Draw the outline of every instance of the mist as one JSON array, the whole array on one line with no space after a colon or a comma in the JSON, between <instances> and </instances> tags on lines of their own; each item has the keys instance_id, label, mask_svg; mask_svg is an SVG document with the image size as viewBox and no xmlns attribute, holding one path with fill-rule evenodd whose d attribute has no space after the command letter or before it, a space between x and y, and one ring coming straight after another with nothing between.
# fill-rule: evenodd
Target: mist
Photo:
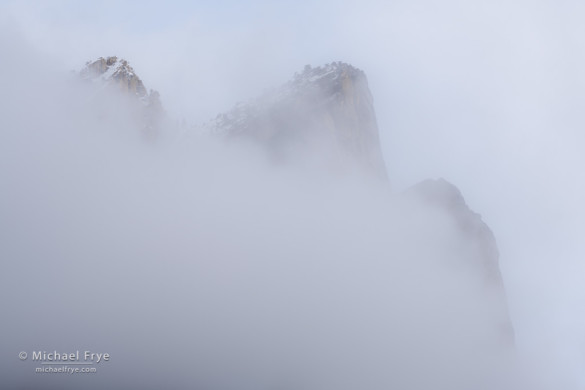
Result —
<instances>
[{"instance_id":1,"label":"mist","mask_svg":"<svg viewBox=\"0 0 585 390\"><path fill-rule=\"evenodd\" d=\"M75 11L66 4L54 6L15 2L4 5L2 50L11 61L2 61L1 128L2 228L2 379L9 387L190 387L227 388L290 387L518 388L518 381L545 388L576 388L583 383L583 247L579 241L583 216L581 172L583 77L581 6L575 3L447 3L439 7L429 2L283 4L216 7L125 3L116 17L103 14L114 3L104 2ZM170 115L196 124L285 81L308 62L315 65L340 59L365 69L374 98L390 182L389 186L358 177L334 176L300 166L274 166L251 145L227 145L204 136L171 137L156 145L145 144L134 130L122 98L113 96L96 106L65 73L98 56L118 54L128 58L148 86L159 90ZM490 345L492 326L500 314L477 269L467 263L469 250L449 216L418 201L399 197L403 189L428 177L446 177L461 189L470 207L481 214L496 235L516 344L515 352ZM31 364L17 360L19 351L87 349L109 352L114 360L93 376L34 375ZM123 22L138 7L142 22Z\"/></svg>"}]
</instances>

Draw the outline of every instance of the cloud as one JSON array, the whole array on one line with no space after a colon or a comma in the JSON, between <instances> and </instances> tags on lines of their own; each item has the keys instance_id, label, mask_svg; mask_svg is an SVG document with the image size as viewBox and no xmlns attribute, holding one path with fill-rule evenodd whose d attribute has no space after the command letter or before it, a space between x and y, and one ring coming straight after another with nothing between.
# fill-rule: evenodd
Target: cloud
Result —
<instances>
[{"instance_id":1,"label":"cloud","mask_svg":"<svg viewBox=\"0 0 585 390\"><path fill-rule=\"evenodd\" d=\"M160 167L141 151L124 152L130 141L109 157L118 142L89 135L95 128L103 130L108 126L84 123L86 112L73 117L64 127L59 123L70 116L67 106L57 102L66 97L48 98L42 90L58 90L60 81L46 82L52 77L36 76L46 66L67 69L99 55L115 54L127 57L149 87L161 90L163 102L172 114L200 123L238 101L259 94L262 89L280 84L306 63L316 64L343 59L366 71L374 97L387 165L394 188L399 190L428 177L446 177L460 187L472 208L481 213L495 233L502 256L501 262L521 353L538 357L553 382L559 377L572 378L566 387L580 380L583 338L580 334L583 266L580 222L585 215L582 203L581 167L583 82L582 6L574 2L493 2L488 5L450 1L440 5L425 1L388 3L371 1L273 6L259 2L240 6L185 8L179 3L166 12L154 3L142 7L126 2L117 14L94 8L73 9L67 2L57 7L10 3L4 21L11 25L1 44L20 61L4 61L3 126L3 153L6 163L20 162L18 171L4 170L9 183L23 192L3 194L12 204L32 205L19 211L24 215L61 208L70 209L69 223L60 234L73 234L79 241L77 250L97 245L72 227L82 222L74 211L85 212L93 201L119 205L104 215L88 215L100 221L93 231L97 238L113 225L108 218L126 218L127 226L143 213L166 224L162 203L176 216L191 197L211 210L225 205L241 224L257 218L252 211L244 215L231 196L249 187L248 179L257 181L243 200L248 209L282 210L282 203L261 203L265 198L256 193L266 180L263 173L247 175L263 163L240 164L237 159L217 148L218 160L202 146L183 162L166 154ZM31 216L27 226L17 214L11 214L20 229L6 237L23 237L29 226L37 226L37 240L44 243L51 224L39 227ZM141 231L124 238L137 244L162 234L149 218ZM204 176L199 187L184 186L177 196L160 189L187 182L197 172ZM287 190L302 198L304 193L284 186L284 194L272 188L274 198L288 199ZM52 190L51 206L29 194ZM267 217L250 235L279 223ZM221 229L213 224L206 236L211 244ZM320 204L298 205L293 211L305 208L321 214ZM42 216L44 221L60 222L59 212ZM143 22L125 23L135 9ZM236 241L251 254L264 250ZM19 81L30 74L37 86ZM280 215L298 221L304 213ZM324 199L337 194L333 189L324 189ZM111 187L123 188L122 194L109 194ZM72 194L64 189L80 179ZM146 165L153 171L151 178L142 173ZM311 243L309 231L298 238ZM121 210L132 198L136 203L127 210ZM44 58L33 54L34 50L44 50ZM242 151L246 161L255 153ZM75 194L88 198L79 204ZM31 203L22 203L25 196L32 196ZM71 142L66 148L55 139ZM118 122L108 132L124 127ZM131 270L121 274L130 279ZM98 174L92 185L86 182ZM104 269L116 272L112 264ZM36 178L27 183L22 177ZM20 49L28 44L35 49Z\"/></svg>"}]
</instances>

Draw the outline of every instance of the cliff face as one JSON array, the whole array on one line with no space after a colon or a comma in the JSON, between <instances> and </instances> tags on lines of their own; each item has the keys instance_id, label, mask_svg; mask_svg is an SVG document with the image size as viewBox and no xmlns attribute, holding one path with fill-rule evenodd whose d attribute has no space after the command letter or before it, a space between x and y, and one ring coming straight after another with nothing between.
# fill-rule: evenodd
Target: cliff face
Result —
<instances>
[{"instance_id":1,"label":"cliff face","mask_svg":"<svg viewBox=\"0 0 585 390\"><path fill-rule=\"evenodd\" d=\"M86 81L94 84L100 89L105 89L118 92L124 97L129 98L131 107L130 110L135 117L136 122L144 137L151 140L157 137L161 131L162 124L167 117L160 101L160 96L157 91L151 90L148 92L142 81L135 72L126 60L113 56L108 57L101 57L94 61L88 61L83 69L79 73L81 78Z\"/></svg>"},{"instance_id":2,"label":"cliff face","mask_svg":"<svg viewBox=\"0 0 585 390\"><path fill-rule=\"evenodd\" d=\"M87 62L85 67L80 73L81 77L85 79L100 79L110 85L117 87L121 91L133 95L142 99L148 98L148 94L141 79L135 74L134 70L125 59L119 59L115 56L105 58L101 57L94 61Z\"/></svg>"},{"instance_id":3,"label":"cliff face","mask_svg":"<svg viewBox=\"0 0 585 390\"><path fill-rule=\"evenodd\" d=\"M444 179L434 180L429 179L419 183L407 190L406 195L417 198L428 205L445 213L451 218L466 245L466 250L461 252L466 253L465 259L473 268L478 270L484 282L484 286L495 302L495 306L498 310L494 318L503 319L501 323L496 324L499 341L506 345L514 345L514 331L508 312L508 308L505 290L499 266L499 253L494 235L489 227L482 219L480 215L472 211L468 206L458 188Z\"/></svg>"},{"instance_id":4,"label":"cliff face","mask_svg":"<svg viewBox=\"0 0 585 390\"><path fill-rule=\"evenodd\" d=\"M276 161L286 161L298 158L310 159L318 155L324 163L334 170L350 170L357 169L385 179L387 176L379 142L378 131L372 96L364 72L347 64L337 62L321 67L313 68L307 65L302 73L297 73L291 81L259 98L246 103L241 103L226 113L218 115L214 120L206 124L206 128L211 132L231 138L242 137L260 142Z\"/></svg>"},{"instance_id":5,"label":"cliff face","mask_svg":"<svg viewBox=\"0 0 585 390\"><path fill-rule=\"evenodd\" d=\"M311 151L324 158L330 168L345 170L357 169L385 180L387 175L381 150L373 101L364 72L350 65L338 62L315 68L307 65L302 73L297 73L288 83L254 100L239 104L231 110L218 116L206 126L208 131L221 135L230 140L237 139L251 140L263 146L273 158L280 162L298 159L310 159ZM506 296L498 262L499 255L494 235L478 214L474 213L467 205L460 191L454 185L442 180L424 180L407 191L407 197L415 198L432 209L445 214L455 227L457 239L453 243L459 250L454 258L463 259L462 267L472 269L472 274L480 280L491 303L484 314L493 324L495 343L511 346L514 342L514 333L508 313Z\"/></svg>"},{"instance_id":6,"label":"cliff face","mask_svg":"<svg viewBox=\"0 0 585 390\"><path fill-rule=\"evenodd\" d=\"M232 141L248 141L261 146L275 162L300 162L319 165L335 171L357 171L386 180L387 174L381 150L373 101L364 72L347 64L338 62L315 68L307 66L287 83L252 100L237 105L204 125L202 130ZM474 213L467 205L460 191L454 185L442 180L424 180L407 191L407 196L415 198L427 205L446 214L458 230L458 242L464 242L464 248L460 248L466 263L474 269L473 273L482 280L498 311L493 317L502 320L496 324L497 338L505 344L512 345L514 341L513 329L509 318L504 287L498 262L499 255L494 235L478 214ZM157 134L161 116L164 112L157 91L147 93L143 83L126 61L112 56L87 63L81 74L84 79L114 88L140 103L143 132L150 137Z\"/></svg>"}]
</instances>

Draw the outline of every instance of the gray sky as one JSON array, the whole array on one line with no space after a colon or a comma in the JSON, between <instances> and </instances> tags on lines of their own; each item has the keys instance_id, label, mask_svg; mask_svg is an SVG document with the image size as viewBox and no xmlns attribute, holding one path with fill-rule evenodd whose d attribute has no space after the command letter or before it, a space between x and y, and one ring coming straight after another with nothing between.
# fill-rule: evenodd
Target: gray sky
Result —
<instances>
[{"instance_id":1,"label":"gray sky","mask_svg":"<svg viewBox=\"0 0 585 390\"><path fill-rule=\"evenodd\" d=\"M527 354L540 355L564 376L584 381L582 373L585 366L585 315L582 310L585 304L585 253L582 222L585 218L583 172L585 80L585 5L578 1L415 1L328 1L314 2L284 1L144 2L4 1L2 20L27 39L55 69L77 69L88 59L114 54L128 59L148 87L160 90L163 103L172 115L198 124L235 103L285 82L306 64L318 65L340 59L366 71L374 98L386 164L395 190L401 190L425 178L443 177L460 187L471 208L482 215L495 233L501 252L501 265L507 286L519 344Z\"/></svg>"}]
</instances>

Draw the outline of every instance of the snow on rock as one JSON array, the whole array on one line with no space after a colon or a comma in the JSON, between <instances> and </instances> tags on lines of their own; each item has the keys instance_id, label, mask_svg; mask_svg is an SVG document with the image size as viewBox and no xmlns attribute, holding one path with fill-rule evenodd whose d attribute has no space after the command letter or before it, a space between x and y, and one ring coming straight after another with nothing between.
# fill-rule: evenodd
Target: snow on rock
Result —
<instances>
[{"instance_id":1,"label":"snow on rock","mask_svg":"<svg viewBox=\"0 0 585 390\"><path fill-rule=\"evenodd\" d=\"M348 64L340 62L334 62L321 67L314 68L307 65L301 73L296 73L292 79L280 87L267 92L259 97L244 103L239 103L228 112L220 114L211 121L203 125L203 131L231 138L236 137L255 141L264 146L270 157L278 161L305 160L311 159L336 171L359 171L366 172L385 180L387 176L386 169L379 142L379 137L373 101L364 72Z\"/></svg>"},{"instance_id":2,"label":"snow on rock","mask_svg":"<svg viewBox=\"0 0 585 390\"><path fill-rule=\"evenodd\" d=\"M81 77L86 80L101 82L105 85L110 85L117 86L121 91L129 93L136 96L147 103L149 95L141 79L136 74L134 70L125 59L119 59L115 56L105 57L101 57L94 61L88 61L80 73Z\"/></svg>"},{"instance_id":3,"label":"snow on rock","mask_svg":"<svg viewBox=\"0 0 585 390\"><path fill-rule=\"evenodd\" d=\"M111 89L121 92L123 96L134 98L140 103L136 117L142 132L147 138L151 139L156 137L160 131L161 122L166 119L166 115L160 101L160 96L158 92L153 90L148 91L140 78L129 64L127 60L113 56L107 57L100 57L96 60L91 61L87 61L84 67L79 73L80 77L84 80L93 84L100 90Z\"/></svg>"}]
</instances>

